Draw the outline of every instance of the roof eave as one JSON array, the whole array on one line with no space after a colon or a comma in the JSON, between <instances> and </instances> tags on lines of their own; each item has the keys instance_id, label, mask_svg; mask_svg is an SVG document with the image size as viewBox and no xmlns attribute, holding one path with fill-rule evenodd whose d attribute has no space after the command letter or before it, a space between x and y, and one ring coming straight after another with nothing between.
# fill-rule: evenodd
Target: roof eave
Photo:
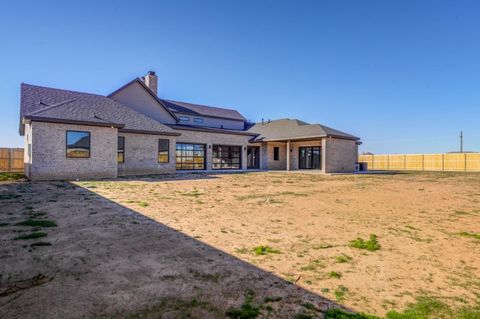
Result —
<instances>
[{"instance_id":1,"label":"roof eave","mask_svg":"<svg viewBox=\"0 0 480 319\"><path fill-rule=\"evenodd\" d=\"M145 134L154 135L173 136L180 136L181 134L182 133L170 132L153 131L143 130L127 129L123 128L118 130L120 131L118 132L128 133Z\"/></svg>"},{"instance_id":2,"label":"roof eave","mask_svg":"<svg viewBox=\"0 0 480 319\"><path fill-rule=\"evenodd\" d=\"M23 120L27 120L39 122L55 123L66 124L73 124L80 125L95 126L108 127L119 128L123 128L125 124L113 123L104 122L106 123L99 122L65 119L54 118L44 117L32 116L26 115Z\"/></svg>"}]
</instances>

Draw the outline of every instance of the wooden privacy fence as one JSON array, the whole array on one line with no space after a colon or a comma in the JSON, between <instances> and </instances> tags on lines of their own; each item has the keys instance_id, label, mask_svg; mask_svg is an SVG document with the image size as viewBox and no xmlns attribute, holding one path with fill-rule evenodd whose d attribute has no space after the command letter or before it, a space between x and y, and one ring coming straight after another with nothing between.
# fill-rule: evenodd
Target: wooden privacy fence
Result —
<instances>
[{"instance_id":1,"label":"wooden privacy fence","mask_svg":"<svg viewBox=\"0 0 480 319\"><path fill-rule=\"evenodd\" d=\"M452 171L475 172L480 172L480 153L448 153L444 154L404 154L382 155L359 155L359 162L367 163L367 170L392 170L427 171Z\"/></svg>"},{"instance_id":2,"label":"wooden privacy fence","mask_svg":"<svg viewBox=\"0 0 480 319\"><path fill-rule=\"evenodd\" d=\"M24 168L24 152L23 148L0 148L0 172L23 172Z\"/></svg>"}]
</instances>

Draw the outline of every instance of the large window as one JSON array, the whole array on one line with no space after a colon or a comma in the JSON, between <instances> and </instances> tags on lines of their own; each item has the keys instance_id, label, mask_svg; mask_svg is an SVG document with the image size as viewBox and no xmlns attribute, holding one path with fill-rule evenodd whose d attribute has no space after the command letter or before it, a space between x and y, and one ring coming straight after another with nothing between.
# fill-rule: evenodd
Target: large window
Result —
<instances>
[{"instance_id":1,"label":"large window","mask_svg":"<svg viewBox=\"0 0 480 319\"><path fill-rule=\"evenodd\" d=\"M120 163L124 163L125 157L124 151L125 149L125 139L123 136L119 136L118 138L117 157L117 162Z\"/></svg>"},{"instance_id":2,"label":"large window","mask_svg":"<svg viewBox=\"0 0 480 319\"><path fill-rule=\"evenodd\" d=\"M90 132L78 131L66 131L66 154L67 158L90 158Z\"/></svg>"},{"instance_id":3,"label":"large window","mask_svg":"<svg viewBox=\"0 0 480 319\"><path fill-rule=\"evenodd\" d=\"M168 163L169 161L169 140L167 139L159 139L158 142L158 162L161 163Z\"/></svg>"},{"instance_id":4,"label":"large window","mask_svg":"<svg viewBox=\"0 0 480 319\"><path fill-rule=\"evenodd\" d=\"M241 146L213 145L213 169L241 169Z\"/></svg>"},{"instance_id":5,"label":"large window","mask_svg":"<svg viewBox=\"0 0 480 319\"><path fill-rule=\"evenodd\" d=\"M176 143L176 170L205 170L205 157L206 159L205 152L206 148L204 144L198 144Z\"/></svg>"},{"instance_id":6,"label":"large window","mask_svg":"<svg viewBox=\"0 0 480 319\"><path fill-rule=\"evenodd\" d=\"M320 169L321 167L321 148L319 147L300 147L299 150L299 169Z\"/></svg>"}]
</instances>

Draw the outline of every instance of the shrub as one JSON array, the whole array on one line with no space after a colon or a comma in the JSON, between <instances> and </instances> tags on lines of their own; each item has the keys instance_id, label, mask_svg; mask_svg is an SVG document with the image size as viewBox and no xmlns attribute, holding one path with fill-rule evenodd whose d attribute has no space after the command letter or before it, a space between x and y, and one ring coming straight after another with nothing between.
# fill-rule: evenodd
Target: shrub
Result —
<instances>
[{"instance_id":1,"label":"shrub","mask_svg":"<svg viewBox=\"0 0 480 319\"><path fill-rule=\"evenodd\" d=\"M365 249L369 251L374 251L379 250L381 246L380 245L375 234L371 234L369 240L365 240L362 238L358 237L357 239L350 241L350 247L356 248L359 249Z\"/></svg>"}]
</instances>

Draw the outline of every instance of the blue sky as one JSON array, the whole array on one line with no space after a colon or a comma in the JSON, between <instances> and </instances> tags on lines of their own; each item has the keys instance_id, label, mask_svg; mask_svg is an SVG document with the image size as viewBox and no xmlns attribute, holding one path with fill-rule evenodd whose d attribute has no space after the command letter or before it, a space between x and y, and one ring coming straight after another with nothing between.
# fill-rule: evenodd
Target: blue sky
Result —
<instances>
[{"instance_id":1,"label":"blue sky","mask_svg":"<svg viewBox=\"0 0 480 319\"><path fill-rule=\"evenodd\" d=\"M480 1L470 1L181 1L4 1L0 2L0 147L21 146L23 140L18 134L19 90L20 82L102 94L108 94L131 79L153 69L159 76L159 93L162 97L216 106L234 107L252 121L290 117L323 124L360 136L364 143L360 150L378 153L397 153L444 152L458 149L460 129L464 131L466 150L480 151Z\"/></svg>"}]
</instances>

